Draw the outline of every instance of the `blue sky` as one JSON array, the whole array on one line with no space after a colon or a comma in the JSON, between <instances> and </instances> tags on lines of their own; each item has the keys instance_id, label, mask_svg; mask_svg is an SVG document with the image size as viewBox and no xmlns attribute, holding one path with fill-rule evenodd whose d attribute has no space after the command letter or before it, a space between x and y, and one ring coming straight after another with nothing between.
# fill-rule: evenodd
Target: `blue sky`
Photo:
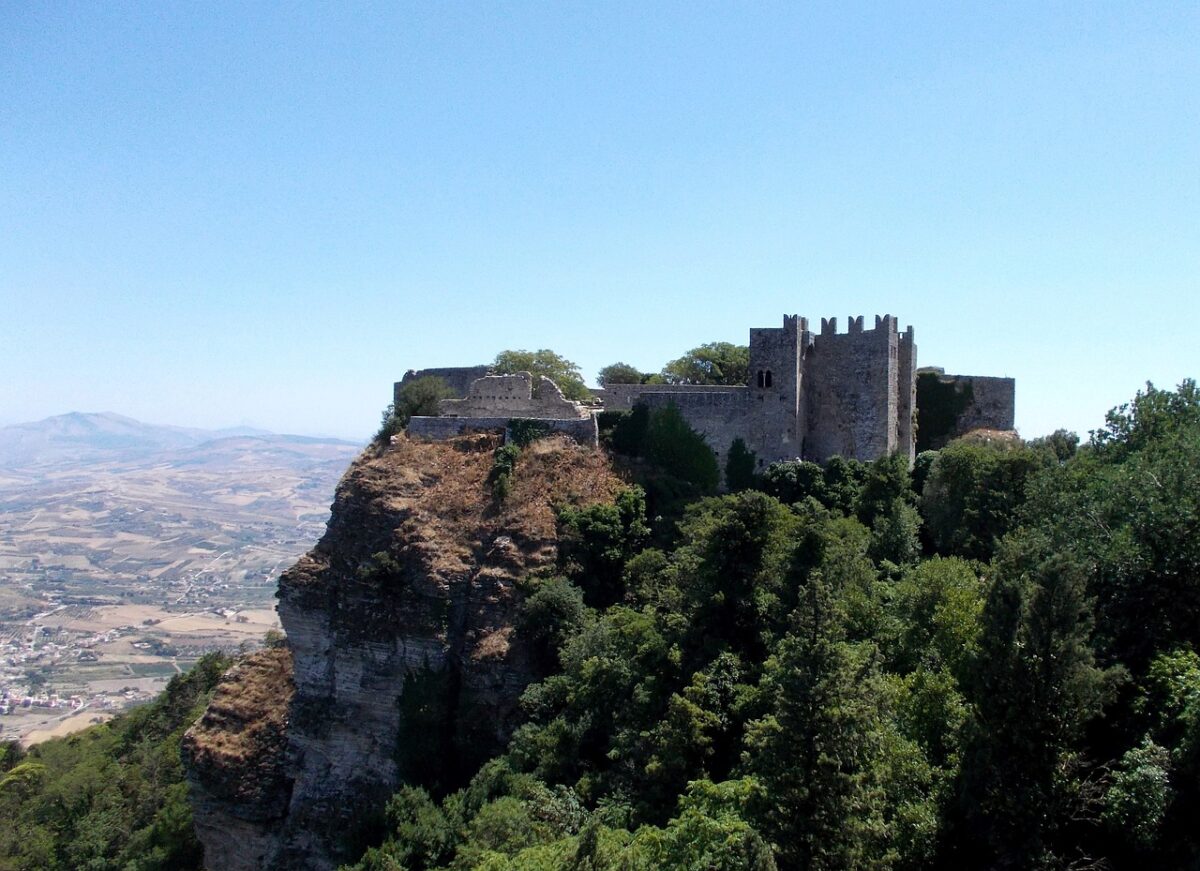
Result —
<instances>
[{"instance_id":1,"label":"blue sky","mask_svg":"<svg viewBox=\"0 0 1200 871\"><path fill-rule=\"evenodd\" d=\"M649 370L707 340L746 341L748 327L777 325L784 312L820 317L891 313L915 327L921 364L1017 378L1017 426L1030 437L1064 426L1085 433L1148 379L1163 387L1200 374L1200 5L1194 3L814 4L655 3L37 4L0 0L0 415L5 424L73 410L112 410L150 421L211 427L247 423L278 430L362 437L373 431L394 381L408 368L486 362L502 349L550 347L580 363L590 380L600 366L620 359Z\"/></svg>"}]
</instances>

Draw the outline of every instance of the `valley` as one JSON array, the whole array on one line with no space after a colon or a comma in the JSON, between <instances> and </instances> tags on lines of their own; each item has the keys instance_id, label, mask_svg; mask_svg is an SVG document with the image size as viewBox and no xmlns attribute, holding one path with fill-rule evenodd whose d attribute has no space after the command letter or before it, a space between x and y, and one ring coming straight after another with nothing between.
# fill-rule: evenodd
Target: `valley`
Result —
<instances>
[{"instance_id":1,"label":"valley","mask_svg":"<svg viewBox=\"0 0 1200 871\"><path fill-rule=\"evenodd\" d=\"M0 430L0 736L30 743L98 720L157 695L168 680L208 651L248 649L261 645L266 632L279 629L273 602L277 576L321 536L338 479L360 447L352 442L258 433L225 434L154 427L112 415L68 415L45 422L40 443L36 424ZM19 450L4 451L13 446L12 429L20 429Z\"/></svg>"}]
</instances>

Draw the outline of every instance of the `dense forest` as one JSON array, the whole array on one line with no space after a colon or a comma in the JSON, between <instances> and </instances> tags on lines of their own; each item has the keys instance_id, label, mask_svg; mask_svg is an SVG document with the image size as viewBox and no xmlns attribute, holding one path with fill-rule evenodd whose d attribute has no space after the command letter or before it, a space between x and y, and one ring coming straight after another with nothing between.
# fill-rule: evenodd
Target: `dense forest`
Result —
<instances>
[{"instance_id":1,"label":"dense forest","mask_svg":"<svg viewBox=\"0 0 1200 871\"><path fill-rule=\"evenodd\" d=\"M1083 443L1065 431L1029 442L994 434L963 438L908 465L904 459L775 464L759 474L752 454L735 446L724 473L734 493L711 497L718 471L700 439L668 410L606 417L605 440L638 482L613 505L561 511L564 544L558 572L529 579L520 631L535 645L545 676L522 697L526 719L504 751L464 783L447 783L437 770L398 791L386 805L387 837L352 867L358 871L601 869L1085 868L1195 867L1200 854L1200 687L1200 394L1190 380L1173 392L1147 387Z\"/></svg>"},{"instance_id":2,"label":"dense forest","mask_svg":"<svg viewBox=\"0 0 1200 871\"><path fill-rule=\"evenodd\" d=\"M107 868L128 871L189 871L201 868L201 846L194 836L180 751L181 734L201 715L221 674L233 663L227 656L217 653L204 656L188 673L174 677L156 701L68 737L46 741L24 753L16 743L0 744L0 869L27 871L100 871Z\"/></svg>"},{"instance_id":3,"label":"dense forest","mask_svg":"<svg viewBox=\"0 0 1200 871\"><path fill-rule=\"evenodd\" d=\"M724 469L673 409L602 416L604 440L631 485L611 504L560 510L560 560L555 570L525 579L519 634L533 649L542 677L523 694L523 721L502 754L461 780L427 758L386 805L384 829L351 871L641 869L1061 868L1198 867L1200 834L1191 823L1200 808L1200 391L1188 380L1173 391L1148 388L1112 413L1084 444L1065 431L1026 443L1008 434L979 434L920 455L911 470L906 459L780 463L759 471L754 455L736 444ZM215 656L172 683L158 702L98 727L32 748L0 747L0 868L185 869L199 865L179 758L179 735L198 715L227 661ZM519 450L500 448L492 496L502 501L504 464L520 462ZM721 470L732 492L714 495Z\"/></svg>"}]
</instances>

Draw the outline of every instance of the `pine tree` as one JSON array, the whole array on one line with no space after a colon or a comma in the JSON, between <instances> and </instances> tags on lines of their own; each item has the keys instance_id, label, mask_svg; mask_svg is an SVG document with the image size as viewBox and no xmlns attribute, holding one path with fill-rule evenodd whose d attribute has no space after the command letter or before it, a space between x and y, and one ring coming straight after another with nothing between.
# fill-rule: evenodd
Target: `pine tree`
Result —
<instances>
[{"instance_id":1,"label":"pine tree","mask_svg":"<svg viewBox=\"0 0 1200 871\"><path fill-rule=\"evenodd\" d=\"M1031 537L1011 542L999 561L997 577L984 611L979 653L970 687L975 715L963 764L963 796L969 842L988 851L987 862L998 867L1028 868L1054 863L1054 857L1077 851L1065 841L1065 821L1081 816L1076 805L1081 774L1079 753L1086 725L1100 710L1104 692L1104 674L1095 664L1090 642L1092 611L1085 591L1086 571L1068 557L1051 553L1045 543Z\"/></svg>"},{"instance_id":2,"label":"pine tree","mask_svg":"<svg viewBox=\"0 0 1200 871\"><path fill-rule=\"evenodd\" d=\"M810 576L793 617L791 630L781 643L766 679L777 700L772 714L750 725L748 766L762 785L761 823L775 844L781 869L831 869L885 867L881 846L886 837L885 796L878 770L882 751L881 718L882 701L872 645L851 645L845 641L842 614L832 590L818 572Z\"/></svg>"}]
</instances>

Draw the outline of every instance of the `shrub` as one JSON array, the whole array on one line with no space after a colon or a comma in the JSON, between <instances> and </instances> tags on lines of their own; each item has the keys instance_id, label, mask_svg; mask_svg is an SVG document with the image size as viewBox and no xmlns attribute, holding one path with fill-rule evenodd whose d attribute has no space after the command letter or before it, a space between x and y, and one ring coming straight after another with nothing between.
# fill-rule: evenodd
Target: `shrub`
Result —
<instances>
[{"instance_id":1,"label":"shrub","mask_svg":"<svg viewBox=\"0 0 1200 871\"><path fill-rule=\"evenodd\" d=\"M455 392L443 379L436 376L424 376L405 383L401 388L398 397L399 403L389 404L382 414L381 426L374 438L375 443L386 445L391 437L407 427L410 419L414 416L438 416L440 400L454 397Z\"/></svg>"},{"instance_id":2,"label":"shrub","mask_svg":"<svg viewBox=\"0 0 1200 871\"><path fill-rule=\"evenodd\" d=\"M734 492L753 488L756 483L755 467L756 463L756 453L748 449L743 439L739 437L734 439L728 454L725 469L725 482L728 490Z\"/></svg>"},{"instance_id":3,"label":"shrub","mask_svg":"<svg viewBox=\"0 0 1200 871\"><path fill-rule=\"evenodd\" d=\"M701 436L689 426L677 407L672 403L666 407L651 413L646 435L646 453L649 459L673 476L694 485L701 493L715 493L719 478L719 471L714 453Z\"/></svg>"},{"instance_id":4,"label":"shrub","mask_svg":"<svg viewBox=\"0 0 1200 871\"><path fill-rule=\"evenodd\" d=\"M510 442L520 447L524 447L536 440L544 437L551 432L549 424L542 420L522 418L513 418L508 421L507 430L507 436Z\"/></svg>"},{"instance_id":5,"label":"shrub","mask_svg":"<svg viewBox=\"0 0 1200 871\"><path fill-rule=\"evenodd\" d=\"M495 449L493 466L488 477L488 482L491 486L494 500L498 503L502 503L508 495L511 489L511 478L515 468L516 462L520 454L520 448L514 444L506 444Z\"/></svg>"}]
</instances>

